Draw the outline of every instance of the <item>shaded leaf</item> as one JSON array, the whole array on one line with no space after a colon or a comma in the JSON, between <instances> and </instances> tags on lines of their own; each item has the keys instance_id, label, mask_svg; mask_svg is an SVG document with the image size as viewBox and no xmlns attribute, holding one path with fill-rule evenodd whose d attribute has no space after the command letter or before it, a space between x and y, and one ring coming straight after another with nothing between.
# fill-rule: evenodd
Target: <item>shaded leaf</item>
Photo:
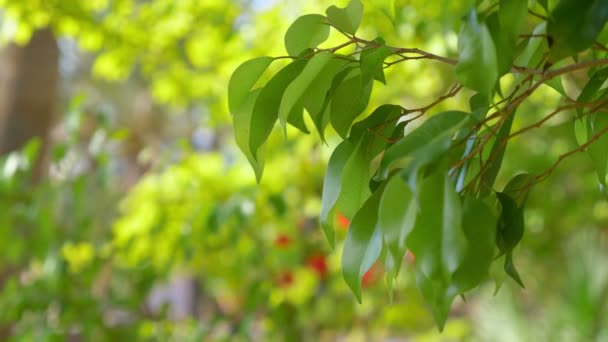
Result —
<instances>
[{"instance_id":1,"label":"shaded leaf","mask_svg":"<svg viewBox=\"0 0 608 342\"><path fill-rule=\"evenodd\" d=\"M379 153L385 148L389 141L393 139L393 134L396 128L396 119L402 116L403 110L401 106L386 104L378 107L366 118L354 124L352 127L349 139L359 140L365 135L370 135L370 142L366 149L366 151L371 159Z\"/></svg>"},{"instance_id":2,"label":"shaded leaf","mask_svg":"<svg viewBox=\"0 0 608 342\"><path fill-rule=\"evenodd\" d=\"M553 10L549 18L547 28L547 34L552 37L551 56L553 61L555 62L565 57L573 55L590 47L602 30L608 18L608 3L604 0L589 0L585 1L573 0L561 0Z\"/></svg>"},{"instance_id":3,"label":"shaded leaf","mask_svg":"<svg viewBox=\"0 0 608 342\"><path fill-rule=\"evenodd\" d=\"M378 206L382 192L382 188L373 194L363 205L353 218L350 225L345 239L342 260L342 270L344 278L346 282L356 296L357 300L361 303L361 280L363 276L380 256L382 251L382 236L379 228L377 224Z\"/></svg>"},{"instance_id":4,"label":"shaded leaf","mask_svg":"<svg viewBox=\"0 0 608 342\"><path fill-rule=\"evenodd\" d=\"M372 88L371 83L363 84L361 74L357 72L354 76L348 78L340 84L335 93L330 106L330 121L335 130L342 138L346 139L349 129L353 122L365 109L368 103Z\"/></svg>"},{"instance_id":5,"label":"shaded leaf","mask_svg":"<svg viewBox=\"0 0 608 342\"><path fill-rule=\"evenodd\" d=\"M491 192L496 178L500 170L504 156L505 151L508 144L503 141L505 139L509 136L514 118L517 110L515 108L504 121L495 137L494 143L490 152L489 160L487 162L488 164L484 166L485 170L481 178L480 187L480 196L484 197Z\"/></svg>"},{"instance_id":6,"label":"shaded leaf","mask_svg":"<svg viewBox=\"0 0 608 342\"><path fill-rule=\"evenodd\" d=\"M514 199L518 207L523 207L527 199L527 197L532 185L535 183L535 177L527 173L520 173L509 180L509 181L503 190L503 193Z\"/></svg>"},{"instance_id":7,"label":"shaded leaf","mask_svg":"<svg viewBox=\"0 0 608 342\"><path fill-rule=\"evenodd\" d=\"M504 267L505 272L513 279L523 288L525 288L525 287L513 263L512 257L512 253L511 252L507 252L505 256L505 260Z\"/></svg>"},{"instance_id":8,"label":"shaded leaf","mask_svg":"<svg viewBox=\"0 0 608 342\"><path fill-rule=\"evenodd\" d=\"M464 202L463 209L463 221L462 225L467 243L466 253L463 261L453 277L453 282L456 287L458 292L462 293L471 289L480 284L488 274L489 269L493 259L496 230L495 232L496 219L489 208L480 200L472 197L467 197Z\"/></svg>"},{"instance_id":9,"label":"shaded leaf","mask_svg":"<svg viewBox=\"0 0 608 342\"><path fill-rule=\"evenodd\" d=\"M592 161L601 185L606 186L606 173L608 161L608 153L606 153L606 146L608 146L608 134L602 134L599 138L589 145L586 150ZM599 112L595 114L587 116L587 133L588 139L590 139L604 130L608 127L608 115L605 113Z\"/></svg>"},{"instance_id":10,"label":"shaded leaf","mask_svg":"<svg viewBox=\"0 0 608 342\"><path fill-rule=\"evenodd\" d=\"M497 247L498 247L501 254L513 250L522 239L524 231L524 223L523 208L518 207L517 203L515 200L505 193L497 192L496 195L501 205L502 209L497 225L496 240Z\"/></svg>"},{"instance_id":11,"label":"shaded leaf","mask_svg":"<svg viewBox=\"0 0 608 342\"><path fill-rule=\"evenodd\" d=\"M324 141L324 131L326 127L330 120L330 104L337 89L343 81L355 68L354 66L347 66L336 74L332 80L331 85L325 97L322 108L317 115L311 114L313 121L322 141Z\"/></svg>"},{"instance_id":12,"label":"shaded leaf","mask_svg":"<svg viewBox=\"0 0 608 342\"><path fill-rule=\"evenodd\" d=\"M420 193L420 209L413 229L407 238L406 243L408 247L416 257L416 280L425 300L431 307L436 322L441 330L445 322L452 300L458 293L450 287L450 280L462 262L466 253L466 238L462 229L462 210L460 200L445 169L440 168L423 181Z\"/></svg>"}]
</instances>

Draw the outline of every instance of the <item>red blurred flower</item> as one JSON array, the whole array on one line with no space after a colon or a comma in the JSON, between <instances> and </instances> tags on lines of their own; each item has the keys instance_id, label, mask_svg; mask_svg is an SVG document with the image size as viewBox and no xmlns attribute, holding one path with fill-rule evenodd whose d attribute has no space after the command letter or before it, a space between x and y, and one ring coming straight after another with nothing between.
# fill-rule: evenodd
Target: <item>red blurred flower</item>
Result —
<instances>
[{"instance_id":1,"label":"red blurred flower","mask_svg":"<svg viewBox=\"0 0 608 342\"><path fill-rule=\"evenodd\" d=\"M324 278L328 273L328 268L326 259L324 255L318 253L310 256L308 258L306 262L307 266L309 267L317 273L319 277Z\"/></svg>"},{"instance_id":2,"label":"red blurred flower","mask_svg":"<svg viewBox=\"0 0 608 342\"><path fill-rule=\"evenodd\" d=\"M377 283L383 272L383 270L380 265L379 263L375 263L363 276L361 281L364 288L368 288L371 287Z\"/></svg>"},{"instance_id":3,"label":"red blurred flower","mask_svg":"<svg viewBox=\"0 0 608 342\"><path fill-rule=\"evenodd\" d=\"M277 236L274 243L276 247L281 248L287 248L292 242L290 237L284 234L281 234Z\"/></svg>"},{"instance_id":4,"label":"red blurred flower","mask_svg":"<svg viewBox=\"0 0 608 342\"><path fill-rule=\"evenodd\" d=\"M339 227L345 230L347 230L349 226L350 222L350 220L341 213L339 212L338 211L336 215L337 219L337 222Z\"/></svg>"},{"instance_id":5,"label":"red blurred flower","mask_svg":"<svg viewBox=\"0 0 608 342\"><path fill-rule=\"evenodd\" d=\"M407 250L405 256L411 265L415 263L415 255L409 250Z\"/></svg>"},{"instance_id":6,"label":"red blurred flower","mask_svg":"<svg viewBox=\"0 0 608 342\"><path fill-rule=\"evenodd\" d=\"M288 271L284 271L280 273L278 277L277 282L280 287L287 287L294 283L294 277L292 272Z\"/></svg>"}]
</instances>

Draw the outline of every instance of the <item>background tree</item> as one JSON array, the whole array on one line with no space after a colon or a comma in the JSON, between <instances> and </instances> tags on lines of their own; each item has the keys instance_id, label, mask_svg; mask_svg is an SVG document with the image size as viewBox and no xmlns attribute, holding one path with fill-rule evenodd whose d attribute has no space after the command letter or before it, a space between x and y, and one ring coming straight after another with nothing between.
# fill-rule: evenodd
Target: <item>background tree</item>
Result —
<instances>
[{"instance_id":1,"label":"background tree","mask_svg":"<svg viewBox=\"0 0 608 342\"><path fill-rule=\"evenodd\" d=\"M348 1L265 2L227 1L25 1L1 0L0 40L25 46L35 31L48 28L54 32L59 46L59 84L55 101L59 114L50 128L50 139L42 145L34 140L0 160L0 213L0 274L6 275L0 295L2 339L147 340L355 339L466 340L585 340L605 337L606 249L605 230L608 208L587 155L581 152L564 159L546 181L535 185L529 194L524 213L526 231L513 257L527 289L509 280L495 297L495 282L486 282L466 295L466 302L457 296L441 336L416 284L415 269L418 258L407 252L392 292L385 288L386 269L378 261L362 276L363 304L359 305L341 275L341 255L352 212L335 213L335 246L331 250L318 219L328 159L343 139L328 124L323 145L317 133L305 135L287 124L287 140L280 128L273 129L265 143L265 170L259 186L245 156L235 144L226 88L231 74L242 62L257 56L286 56L283 38L294 19L303 14L323 13L328 6L346 7ZM474 1L366 1L357 37L368 41L382 35L386 45L411 47L456 60L458 56L458 33ZM400 62L383 69L387 87L376 82L361 120L382 104L390 103L408 108L422 108L448 93L458 80L452 64L424 58ZM508 142L494 188L502 189L512 175L523 169L533 175L543 173L562 154L577 147L568 110L543 123L542 127ZM520 107L511 127L518 130L539 120L552 111L562 95L543 84ZM409 130L441 111L457 109L468 112L471 92L464 87L407 126ZM574 98L587 81L584 71L562 77L563 89ZM51 152L39 183L29 182L33 161L42 147ZM275 59L255 87L266 85L291 59ZM331 49L347 41L334 28L320 49ZM480 4L479 21L501 7L490 2ZM541 19L527 15L521 33L528 34ZM491 277L504 277L503 262L492 262ZM542 16L549 12L530 1L531 11ZM547 41L541 37L521 37L519 43ZM306 113L303 122L310 131L317 129ZM178 298L173 294L186 287L191 295ZM355 51L355 43L333 53ZM593 58L583 53L580 62Z\"/></svg>"}]
</instances>

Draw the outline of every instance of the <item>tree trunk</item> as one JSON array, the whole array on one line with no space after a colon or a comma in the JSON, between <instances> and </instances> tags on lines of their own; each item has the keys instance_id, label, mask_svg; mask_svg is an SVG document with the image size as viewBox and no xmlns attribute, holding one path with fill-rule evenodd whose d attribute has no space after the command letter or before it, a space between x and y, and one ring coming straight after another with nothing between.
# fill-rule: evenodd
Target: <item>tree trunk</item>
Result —
<instances>
[{"instance_id":1,"label":"tree trunk","mask_svg":"<svg viewBox=\"0 0 608 342\"><path fill-rule=\"evenodd\" d=\"M29 43L25 46L9 45L0 53L0 155L22 147L25 143L34 137L39 137L45 146L53 116L59 73L58 67L59 57L59 52L56 40L49 28L35 33Z\"/></svg>"}]
</instances>

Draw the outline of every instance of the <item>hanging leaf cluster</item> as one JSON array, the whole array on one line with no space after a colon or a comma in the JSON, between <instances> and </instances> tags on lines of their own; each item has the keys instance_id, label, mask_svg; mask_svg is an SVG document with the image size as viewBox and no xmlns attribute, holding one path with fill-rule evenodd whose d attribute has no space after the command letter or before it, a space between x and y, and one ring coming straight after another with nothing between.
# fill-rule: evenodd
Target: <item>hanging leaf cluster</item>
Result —
<instances>
[{"instance_id":1,"label":"hanging leaf cluster","mask_svg":"<svg viewBox=\"0 0 608 342\"><path fill-rule=\"evenodd\" d=\"M608 2L601 0L561 0L550 9L542 0L529 9L527 0L500 0L488 6L482 2L463 15L456 56L440 56L412 47L406 48L387 46L382 38L367 40L356 35L363 16L363 4L358 0L352 0L345 8L329 7L324 15L310 14L296 19L284 35L287 56L258 58L245 62L235 70L229 84L229 107L233 117L237 143L252 165L259 181L263 172L265 143L277 121L284 130L288 124L305 133L315 129L323 142L327 127L331 126L341 139L329 160L323 188L320 224L332 246L335 242L333 223L337 212L351 219L343 250L342 267L344 279L358 300L362 299L361 278L377 261L382 262L389 275L389 285L398 274L405 253L409 250L415 257L415 277L417 285L434 316L438 327L442 329L453 301L486 280L492 262L501 262L506 273L523 288L524 284L515 266L515 250L524 235L524 209L527 195L532 186L547 177L563 159L577 152L588 153L602 185L606 184L608 135L607 90L605 85L608 74L607 48L602 44L605 23L608 18ZM514 176L503 189L496 189L495 180L501 169L504 154L510 139L539 127L553 116L568 110L574 111L580 147L561 156L546 172L536 175L522 173ZM398 104L384 104L374 109L364 118L375 82L386 83L384 68L413 59L422 59L450 65L458 81L448 93L423 108L408 109ZM551 86L563 95L563 104L535 124L515 130L513 123L518 108L542 85ZM429 110L447 98L456 96L463 88L470 92L470 111L445 111L429 116ZM577 99L570 98L563 89L561 77L577 71L586 71L590 77ZM291 61L260 86L260 80L271 64L284 59ZM341 34L346 41L332 48L319 48L328 38L332 29ZM508 73L514 77L515 85L502 90L499 80ZM355 48L353 53L340 54L345 47Z\"/></svg>"}]
</instances>

